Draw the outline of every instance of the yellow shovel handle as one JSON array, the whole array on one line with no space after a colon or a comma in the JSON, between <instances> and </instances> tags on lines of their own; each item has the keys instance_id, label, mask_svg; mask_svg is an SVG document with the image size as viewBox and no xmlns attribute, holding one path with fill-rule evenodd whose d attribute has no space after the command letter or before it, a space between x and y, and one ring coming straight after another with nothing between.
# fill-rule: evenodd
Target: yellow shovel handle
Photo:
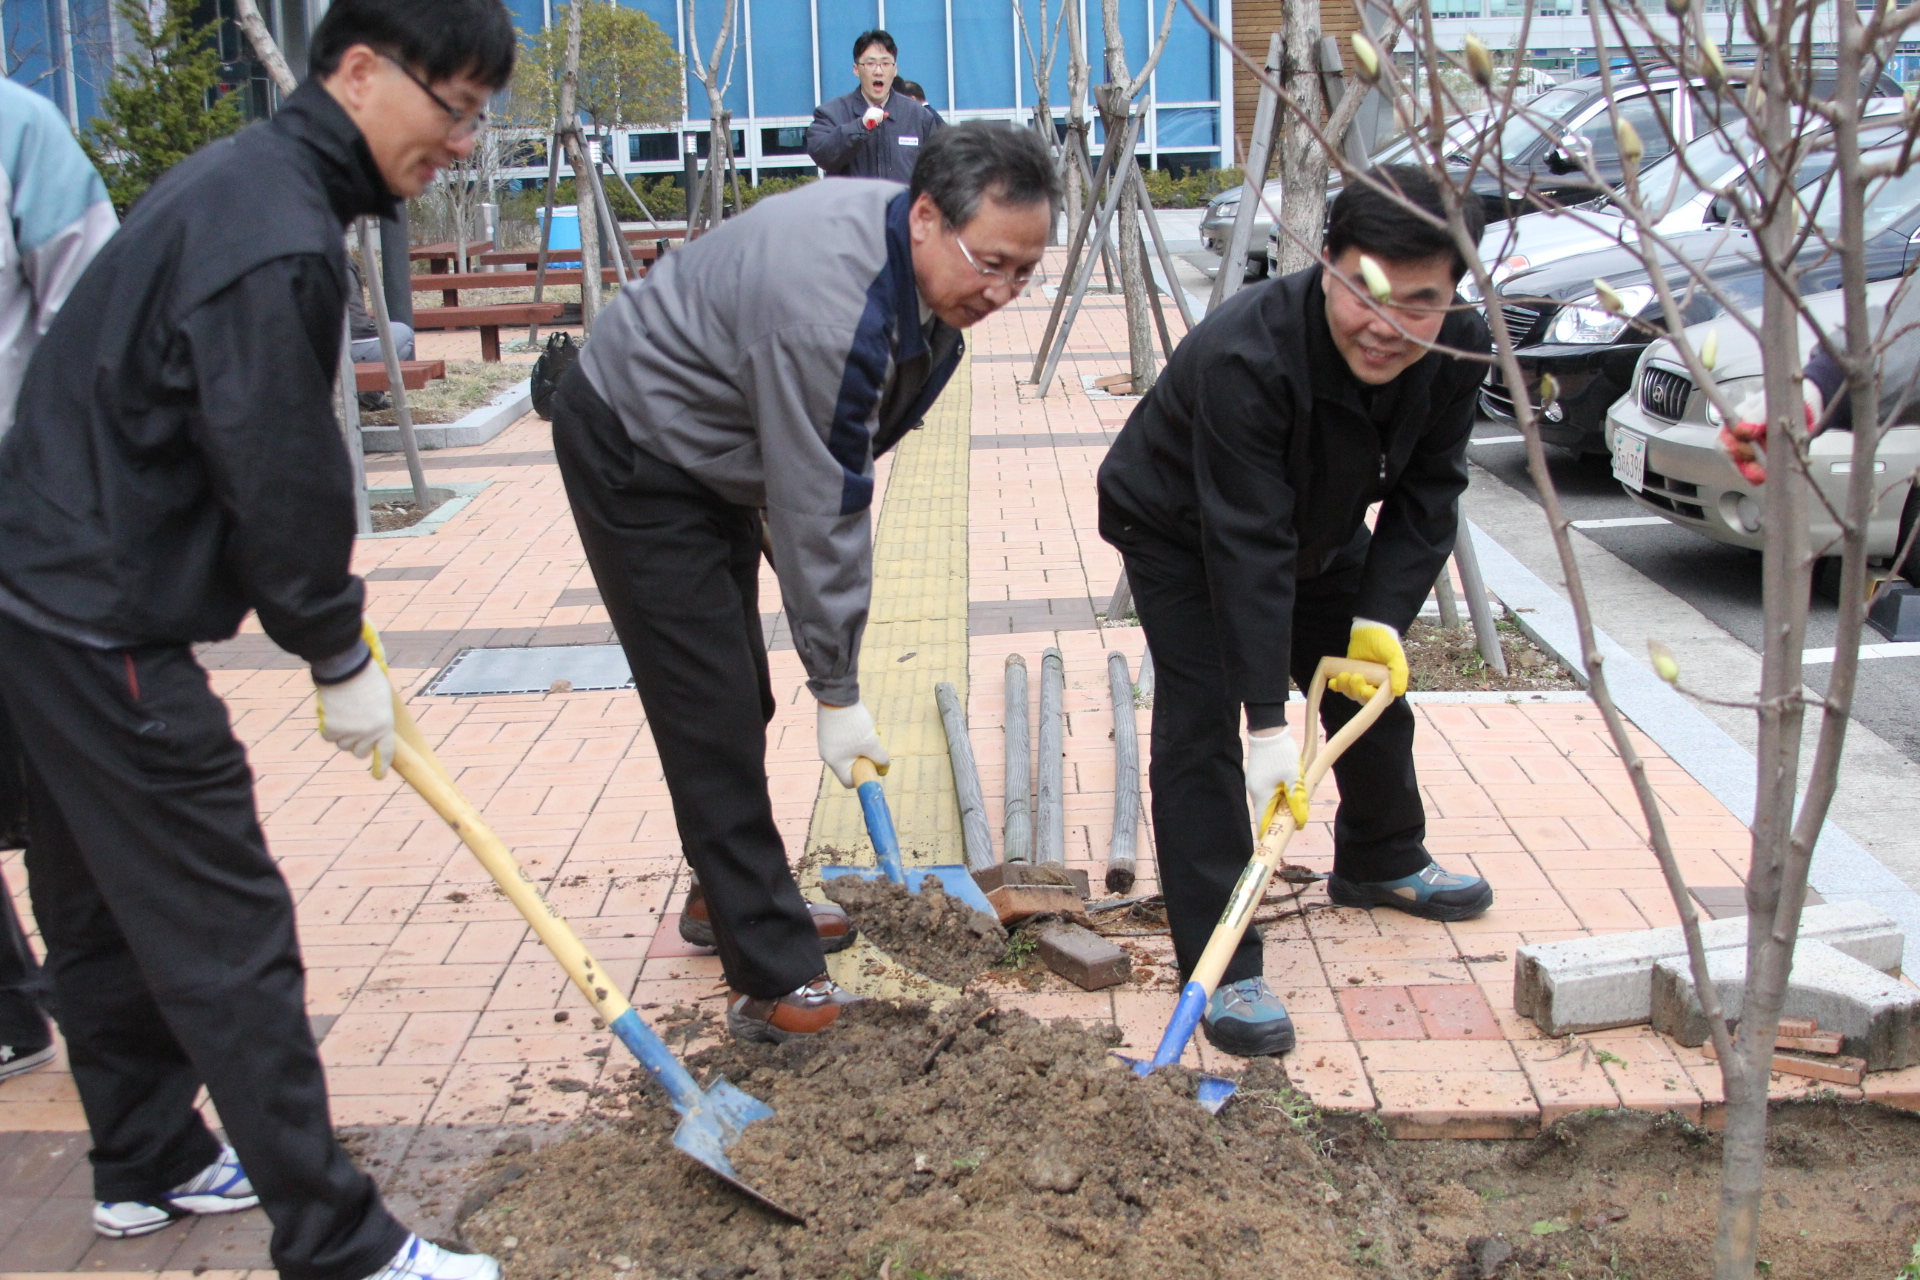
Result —
<instances>
[{"instance_id":1,"label":"yellow shovel handle","mask_svg":"<svg viewBox=\"0 0 1920 1280\"><path fill-rule=\"evenodd\" d=\"M1306 745L1302 753L1302 783L1309 799L1339 756L1375 723L1393 698L1388 671L1383 665L1345 658L1322 657L1311 683L1303 729ZM1268 805L1259 844L1235 887L1222 917L1189 979L1212 993L1234 954L1297 827L1290 808L1284 801ZM1357 673L1376 687L1375 695L1321 748L1319 708L1329 678L1347 672Z\"/></svg>"}]
</instances>

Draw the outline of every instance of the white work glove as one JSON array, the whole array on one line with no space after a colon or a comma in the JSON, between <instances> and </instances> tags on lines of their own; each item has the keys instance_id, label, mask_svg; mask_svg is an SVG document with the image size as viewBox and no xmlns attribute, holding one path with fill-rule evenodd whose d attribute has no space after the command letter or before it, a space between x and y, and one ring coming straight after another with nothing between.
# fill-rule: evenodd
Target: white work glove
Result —
<instances>
[{"instance_id":1,"label":"white work glove","mask_svg":"<svg viewBox=\"0 0 1920 1280\"><path fill-rule=\"evenodd\" d=\"M1245 769L1246 787L1255 812L1265 830L1269 808L1282 790L1297 827L1304 827L1307 819L1307 799L1301 779L1298 749L1283 726L1269 731L1250 731Z\"/></svg>"},{"instance_id":2,"label":"white work glove","mask_svg":"<svg viewBox=\"0 0 1920 1280\"><path fill-rule=\"evenodd\" d=\"M372 756L371 768L374 778L381 778L394 757L395 737L394 694L388 677L379 662L370 660L358 673L341 683L317 686L317 707L320 736L361 760Z\"/></svg>"},{"instance_id":3,"label":"white work glove","mask_svg":"<svg viewBox=\"0 0 1920 1280\"><path fill-rule=\"evenodd\" d=\"M817 714L817 745L820 758L833 772L843 786L850 788L854 786L852 771L855 760L862 756L873 762L878 773L885 774L890 766L890 758L880 741L870 714L861 701L850 706L836 707L820 702Z\"/></svg>"},{"instance_id":4,"label":"white work glove","mask_svg":"<svg viewBox=\"0 0 1920 1280\"><path fill-rule=\"evenodd\" d=\"M862 117L862 121L865 127L870 130L876 127L887 118L887 113L881 106L869 106Z\"/></svg>"}]
</instances>

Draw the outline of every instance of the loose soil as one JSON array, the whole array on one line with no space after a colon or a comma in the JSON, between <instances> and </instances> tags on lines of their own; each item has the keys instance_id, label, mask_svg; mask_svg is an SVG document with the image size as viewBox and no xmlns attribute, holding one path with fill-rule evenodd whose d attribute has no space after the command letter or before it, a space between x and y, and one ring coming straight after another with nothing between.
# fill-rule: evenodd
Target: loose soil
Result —
<instances>
[{"instance_id":1,"label":"loose soil","mask_svg":"<svg viewBox=\"0 0 1920 1280\"><path fill-rule=\"evenodd\" d=\"M411 420L418 425L456 422L466 414L489 403L508 387L529 377L530 367L524 363L468 361L447 361L447 378L429 381L424 388L406 391ZM395 413L389 410L361 411L362 426L393 426L397 420Z\"/></svg>"},{"instance_id":2,"label":"loose soil","mask_svg":"<svg viewBox=\"0 0 1920 1280\"><path fill-rule=\"evenodd\" d=\"M1007 934L998 921L947 895L936 877L924 876L919 894L883 879L871 880L849 875L822 881L824 894L847 911L854 925L873 944L905 968L959 988L1001 959L1008 949Z\"/></svg>"},{"instance_id":3,"label":"loose soil","mask_svg":"<svg viewBox=\"0 0 1920 1280\"><path fill-rule=\"evenodd\" d=\"M410 498L409 500L374 503L370 505L371 520L374 532L387 532L411 527L423 519L430 512L422 512Z\"/></svg>"},{"instance_id":4,"label":"loose soil","mask_svg":"<svg viewBox=\"0 0 1920 1280\"><path fill-rule=\"evenodd\" d=\"M1510 615L1502 615L1496 623L1509 673L1505 678L1491 671L1480 654L1471 624L1452 631L1424 621L1414 621L1403 640L1409 667L1409 689L1413 691L1461 691L1466 690L1525 691L1577 690L1583 687L1567 668L1525 636Z\"/></svg>"},{"instance_id":5,"label":"loose soil","mask_svg":"<svg viewBox=\"0 0 1920 1280\"><path fill-rule=\"evenodd\" d=\"M1109 1054L1112 1033L962 1001L943 1011L872 1003L854 1008L825 1036L777 1047L724 1043L690 1059L703 1080L720 1073L776 1108L776 1117L751 1126L731 1155L742 1178L808 1217L794 1226L749 1203L670 1147L676 1115L637 1067L596 1102L631 1111L535 1152L504 1148L482 1168L462 1210L465 1242L501 1257L511 1280L950 1278L1135 1280L1552 1277L1556 1280L1696 1280L1708 1271L1717 1195L1719 1137L1674 1115L1594 1111L1566 1119L1532 1142L1388 1142L1369 1118L1319 1113L1289 1086L1278 1060L1249 1062L1238 1094L1216 1118L1193 1102L1194 1077L1177 1067L1140 1080ZM1772 1125L1761 1251L1771 1277L1883 1280L1907 1261L1920 1218L1920 1121L1906 1113L1827 1101L1780 1106Z\"/></svg>"}]
</instances>

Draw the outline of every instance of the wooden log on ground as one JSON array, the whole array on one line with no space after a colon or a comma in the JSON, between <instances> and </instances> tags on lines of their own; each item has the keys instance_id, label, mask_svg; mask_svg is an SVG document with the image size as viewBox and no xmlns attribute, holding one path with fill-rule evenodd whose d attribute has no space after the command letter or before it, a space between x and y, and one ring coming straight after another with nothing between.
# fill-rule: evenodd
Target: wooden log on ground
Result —
<instances>
[{"instance_id":1,"label":"wooden log on ground","mask_svg":"<svg viewBox=\"0 0 1920 1280\"><path fill-rule=\"evenodd\" d=\"M934 690L946 737L960 813L966 862L970 871L978 872L994 865L997 861L985 812L983 792L968 733L964 710L960 704L955 686L947 682L938 682Z\"/></svg>"},{"instance_id":2,"label":"wooden log on ground","mask_svg":"<svg viewBox=\"0 0 1920 1280\"><path fill-rule=\"evenodd\" d=\"M1115 754L1114 815L1104 884L1110 893L1125 894L1131 890L1136 878L1137 833L1140 802L1139 783L1139 756L1133 685L1126 656L1118 652L1110 652L1108 660L1109 682L1113 713L1113 738Z\"/></svg>"},{"instance_id":3,"label":"wooden log on ground","mask_svg":"<svg viewBox=\"0 0 1920 1280\"><path fill-rule=\"evenodd\" d=\"M1033 848L1030 736L1027 667L1021 654L1008 655L1005 664L1005 785L1003 850L1008 864L1031 862Z\"/></svg>"}]
</instances>

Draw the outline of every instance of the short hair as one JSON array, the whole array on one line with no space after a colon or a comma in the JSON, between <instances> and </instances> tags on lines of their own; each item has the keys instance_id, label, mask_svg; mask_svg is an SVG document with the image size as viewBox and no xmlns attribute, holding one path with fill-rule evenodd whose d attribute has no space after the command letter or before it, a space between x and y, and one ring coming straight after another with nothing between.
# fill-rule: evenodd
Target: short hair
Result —
<instances>
[{"instance_id":1,"label":"short hair","mask_svg":"<svg viewBox=\"0 0 1920 1280\"><path fill-rule=\"evenodd\" d=\"M430 82L440 82L462 74L497 90L510 81L519 40L511 17L501 0L334 0L310 38L309 71L315 78L333 75L347 50L360 43L392 56Z\"/></svg>"},{"instance_id":2,"label":"short hair","mask_svg":"<svg viewBox=\"0 0 1920 1280\"><path fill-rule=\"evenodd\" d=\"M1059 178L1046 142L1035 131L1000 122L974 120L940 129L924 141L909 185L912 198L928 195L951 227L962 228L977 215L981 199L988 196L1003 204L1022 206L1046 202L1051 210L1057 210L1062 198Z\"/></svg>"},{"instance_id":3,"label":"short hair","mask_svg":"<svg viewBox=\"0 0 1920 1280\"><path fill-rule=\"evenodd\" d=\"M1332 205L1325 240L1326 257L1337 258L1349 248L1357 248L1371 256L1395 262L1415 261L1443 255L1449 256L1456 284L1469 267L1447 227L1433 225L1405 206L1412 205L1444 221L1448 217L1438 183L1424 169L1411 165L1378 165L1367 172L1368 181L1348 180ZM1465 187L1459 189L1462 216L1469 237L1477 244L1484 230L1485 212L1479 196ZM1374 182L1399 193L1398 197L1376 189Z\"/></svg>"},{"instance_id":4,"label":"short hair","mask_svg":"<svg viewBox=\"0 0 1920 1280\"><path fill-rule=\"evenodd\" d=\"M889 55L897 59L897 45L889 33L882 29L873 29L862 33L854 41L853 61L857 64L865 51L873 44L877 43L883 46Z\"/></svg>"},{"instance_id":5,"label":"short hair","mask_svg":"<svg viewBox=\"0 0 1920 1280\"><path fill-rule=\"evenodd\" d=\"M924 89L915 81L898 76L893 83L894 90L923 103L926 103L926 94Z\"/></svg>"}]
</instances>

